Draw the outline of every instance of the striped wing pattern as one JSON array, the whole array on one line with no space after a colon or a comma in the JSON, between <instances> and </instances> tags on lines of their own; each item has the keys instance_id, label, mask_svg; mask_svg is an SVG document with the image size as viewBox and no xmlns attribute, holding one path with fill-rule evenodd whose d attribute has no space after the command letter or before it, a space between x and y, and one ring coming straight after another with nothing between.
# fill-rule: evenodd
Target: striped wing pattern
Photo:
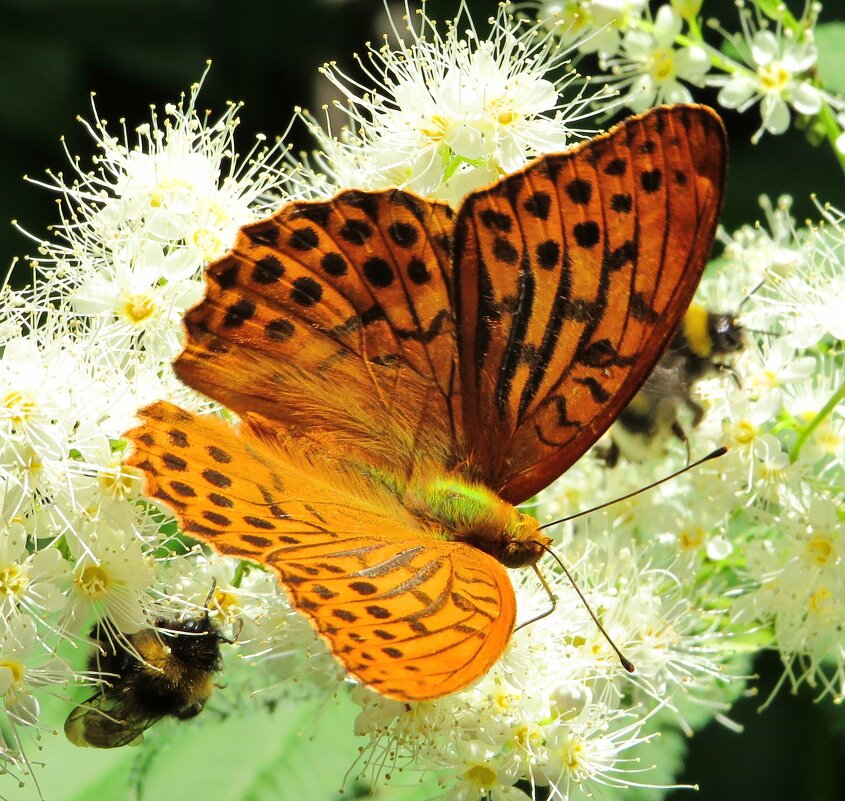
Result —
<instances>
[{"instance_id":1,"label":"striped wing pattern","mask_svg":"<svg viewBox=\"0 0 845 801\"><path fill-rule=\"evenodd\" d=\"M712 110L697 105L657 108L627 120L606 134L562 154L545 157L463 202L456 224L454 258L460 362L466 435L486 482L512 503L522 502L554 480L592 445L626 405L661 356L688 305L709 255L720 206L726 159L726 141L722 123Z\"/></svg>"},{"instance_id":2,"label":"striped wing pattern","mask_svg":"<svg viewBox=\"0 0 845 801\"><path fill-rule=\"evenodd\" d=\"M382 694L402 700L424 700L457 691L484 674L504 650L515 620L515 598L506 570L496 560L473 547L435 539L373 489L367 497L349 477L305 471L284 452L212 418L200 417L163 401L139 411L143 424L126 435L136 444L127 464L144 471L147 493L175 510L186 532L210 543L218 552L267 565L276 572L296 608L307 615L350 674Z\"/></svg>"}]
</instances>

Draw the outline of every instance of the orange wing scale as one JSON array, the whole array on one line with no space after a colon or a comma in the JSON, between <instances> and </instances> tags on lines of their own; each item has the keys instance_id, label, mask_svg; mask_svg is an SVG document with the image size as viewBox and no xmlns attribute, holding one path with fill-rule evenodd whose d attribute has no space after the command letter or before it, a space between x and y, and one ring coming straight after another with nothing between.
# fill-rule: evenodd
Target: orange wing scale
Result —
<instances>
[{"instance_id":1,"label":"orange wing scale","mask_svg":"<svg viewBox=\"0 0 845 801\"><path fill-rule=\"evenodd\" d=\"M351 675L386 696L405 701L433 698L461 689L485 673L502 653L513 629L516 599L503 565L482 551L423 523L402 506L400 488L431 474L481 481L511 503L520 503L552 482L591 446L618 415L656 364L689 303L709 254L720 206L726 159L725 131L716 113L697 105L654 108L563 154L547 156L465 200L456 218L446 206L401 191L345 192L326 202L287 203L273 217L244 227L232 252L208 268L206 297L186 315L187 345L174 366L181 380L229 407L245 419L239 430L161 402L142 411L143 424L126 435L136 446L128 462L146 474L146 492L174 509L185 530L222 552L274 568L296 608L306 614Z\"/></svg>"},{"instance_id":2,"label":"orange wing scale","mask_svg":"<svg viewBox=\"0 0 845 801\"><path fill-rule=\"evenodd\" d=\"M450 419L456 406L455 331L450 302L451 270L449 256L453 211L448 207L394 189L371 193L346 191L329 201L292 203L282 207L274 216L243 228L232 251L208 268L206 297L186 314L187 344L174 367L181 380L239 413L255 412L302 436L330 442L336 450L345 451L350 445L369 462L381 464L387 451L403 469L413 451L453 451L460 422ZM381 422L386 416L398 421L406 431L419 431L424 443L415 440L400 447L396 434ZM424 426L425 418L438 420L438 426ZM347 390L338 404L338 388Z\"/></svg>"},{"instance_id":3,"label":"orange wing scale","mask_svg":"<svg viewBox=\"0 0 845 801\"><path fill-rule=\"evenodd\" d=\"M282 450L252 436L244 426L238 433L221 421L196 415L162 401L138 412L144 423L126 435L136 444L127 464L144 471L146 494L167 504L178 514L183 530L210 543L218 552L272 566L288 592L294 606L307 615L349 673L386 696L404 700L425 700L458 691L485 673L504 650L515 620L515 597L504 566L471 546L434 539L433 533L419 529L394 502L352 477L310 468Z\"/></svg>"},{"instance_id":4,"label":"orange wing scale","mask_svg":"<svg viewBox=\"0 0 845 801\"><path fill-rule=\"evenodd\" d=\"M520 172L466 198L456 222L454 259L465 435L485 482L512 503L520 503L545 487L577 460L601 435L632 398L668 344L696 288L711 248L720 207L726 160L725 131L716 113L700 105L655 108L568 152L539 159Z\"/></svg>"}]
</instances>

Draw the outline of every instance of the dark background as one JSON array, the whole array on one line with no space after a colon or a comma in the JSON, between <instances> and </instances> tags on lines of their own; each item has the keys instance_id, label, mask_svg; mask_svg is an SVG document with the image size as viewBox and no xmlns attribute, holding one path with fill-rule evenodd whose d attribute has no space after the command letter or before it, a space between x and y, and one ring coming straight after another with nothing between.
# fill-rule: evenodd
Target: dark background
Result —
<instances>
[{"instance_id":1,"label":"dark background","mask_svg":"<svg viewBox=\"0 0 845 801\"><path fill-rule=\"evenodd\" d=\"M47 167L69 173L58 137L65 136L70 152L82 156L85 166L94 150L90 138L75 120L77 115L90 117L89 93L96 91L99 115L115 124L125 116L129 129L149 119L149 105L174 101L200 77L209 58L214 62L202 92L200 106L220 113L226 100L244 100L238 137L241 151L248 150L257 131L272 138L286 130L294 104L317 109L326 99L328 84L316 75L316 68L331 58L351 66L351 56L366 40L380 41L375 19L383 12L380 0L47 0L0 0L0 222L0 272L16 257L35 250L7 221L14 219L39 236L57 219L53 194L21 182L24 173L39 178ZM684 781L702 786L696 797L684 790L672 798L711 801L840 801L845 797L845 722L840 707L813 703L809 692L793 697L783 689L776 703L760 716L755 711L782 672L777 658L760 659L759 695L739 702L731 714L747 728L741 736L714 724L691 740ZM792 193L796 219L819 217L808 197L811 192L845 210L845 180L829 146L810 148L795 129L780 137L765 136L757 147L748 141L760 123L757 109L742 116L722 111L731 135L732 156L723 221L729 229L759 217L758 195ZM704 16L717 16L728 29L738 28L731 0L704 0ZM429 0L428 15L442 20L455 14L458 0ZM469 0L477 25L495 12L495 0ZM830 1L822 19L845 18L843 6ZM311 146L302 129L294 131L297 148ZM714 102L714 93L701 92L695 99Z\"/></svg>"}]
</instances>

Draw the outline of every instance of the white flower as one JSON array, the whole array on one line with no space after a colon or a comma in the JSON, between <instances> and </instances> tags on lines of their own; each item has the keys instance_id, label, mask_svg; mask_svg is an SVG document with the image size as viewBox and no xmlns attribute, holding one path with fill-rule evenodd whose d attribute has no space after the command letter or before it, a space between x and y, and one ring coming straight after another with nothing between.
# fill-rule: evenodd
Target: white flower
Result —
<instances>
[{"instance_id":1,"label":"white flower","mask_svg":"<svg viewBox=\"0 0 845 801\"><path fill-rule=\"evenodd\" d=\"M37 620L45 621L48 615L59 611L65 605L65 598L59 588L60 580L68 575L69 567L57 547L45 547L30 554L27 549L28 538L21 523L12 523L6 526L0 525L0 620L7 621L19 614L26 614Z\"/></svg>"},{"instance_id":2,"label":"white flower","mask_svg":"<svg viewBox=\"0 0 845 801\"><path fill-rule=\"evenodd\" d=\"M800 114L817 115L825 102L825 94L813 85L812 71L816 64L818 55L812 32L814 18L804 21L805 28L797 38L791 28L783 28L779 25L775 32L765 29L740 0L739 5L743 36L730 37L747 66L736 65L731 75L711 77L709 84L722 87L717 98L720 105L743 112L759 100L761 104L762 127L752 136L752 141L757 142L764 132L781 135L790 125L790 106Z\"/></svg>"},{"instance_id":3,"label":"white flower","mask_svg":"<svg viewBox=\"0 0 845 801\"><path fill-rule=\"evenodd\" d=\"M182 344L181 319L186 309L198 302L202 296L203 285L197 276L198 267L205 262L186 251L167 252L154 242L136 243L114 254L113 260L98 271L85 277L70 299L76 312L97 318L102 337L110 338L109 347L118 351L128 348L132 337L143 337L143 347L153 352L164 362L178 352Z\"/></svg>"},{"instance_id":4,"label":"white flower","mask_svg":"<svg viewBox=\"0 0 845 801\"><path fill-rule=\"evenodd\" d=\"M52 228L54 238L43 241L35 236L41 254L33 261L45 279L29 292L35 305L60 302L67 314L67 296L71 294L76 314L90 316L89 325L102 345L120 353L134 336L134 350L152 350L164 368L181 346L181 313L201 296L201 270L207 262L222 255L232 243L239 227L278 205L278 193L297 190L280 169L282 143L268 149L262 146L263 136L244 158L235 151L233 138L239 106L231 105L216 121L199 113L197 106L201 82L178 104L167 104L163 119L153 110L151 122L138 127L134 145L128 130L115 137L93 109L96 123L83 122L100 151L94 171L86 171L68 154L77 180L68 184L61 174L48 173L47 182L33 182L60 194L63 222Z\"/></svg>"},{"instance_id":5,"label":"white flower","mask_svg":"<svg viewBox=\"0 0 845 801\"><path fill-rule=\"evenodd\" d=\"M71 386L79 379L77 360L71 352L63 348L61 341L55 340L45 348L32 336L14 338L5 343L0 361L0 432L7 443L13 439L30 444L43 455L64 456L64 442L74 423L68 414L71 404L69 395Z\"/></svg>"},{"instance_id":6,"label":"white flower","mask_svg":"<svg viewBox=\"0 0 845 801\"><path fill-rule=\"evenodd\" d=\"M66 685L75 677L69 665L45 650L32 620L24 615L12 618L0 630L0 712L5 712L4 724L8 724L12 736L3 739L16 750L5 751L0 745L0 766L4 756L13 763L21 763L23 772L28 772L30 764L23 751L23 741L18 727L30 727L50 732L52 727L39 721L41 709L37 694L40 687Z\"/></svg>"},{"instance_id":7,"label":"white flower","mask_svg":"<svg viewBox=\"0 0 845 801\"><path fill-rule=\"evenodd\" d=\"M488 37L482 40L473 28L463 32L465 7L449 25L444 37L421 9L419 30L409 21L410 45L400 39L395 50L387 44L368 52L369 64L363 64L373 86L360 95L361 87L330 64L323 72L346 97L348 126L338 138L322 130L309 116L305 119L322 148L321 161L337 186L363 188L397 186L456 203L468 192L522 166L534 155L563 149L573 136L583 135L576 125L594 112L585 111L589 102L605 95L601 89L591 98L582 91L571 102L563 103L559 93L574 79L570 72L555 81L552 74L566 63L566 54L551 35L536 25L522 31L511 27L503 5Z\"/></svg>"},{"instance_id":8,"label":"white flower","mask_svg":"<svg viewBox=\"0 0 845 801\"><path fill-rule=\"evenodd\" d=\"M823 216L822 222L801 233L799 256L789 271L782 275L773 275L767 291L760 294L765 305L761 310L761 325L774 320L785 333L788 343L799 349L810 348L827 336L840 340L845 339L845 316L841 313L845 305L845 272L841 269L845 259L845 214L829 204L822 206L818 204Z\"/></svg>"},{"instance_id":9,"label":"white flower","mask_svg":"<svg viewBox=\"0 0 845 801\"><path fill-rule=\"evenodd\" d=\"M99 620L105 617L104 624L123 634L132 634L142 629L150 618L151 600L147 594L154 580L154 567L151 559L143 554L140 541L132 535L112 529L101 523L96 529L90 528L74 532L76 536L68 539L68 545L75 559L71 584L72 592L67 617L73 623L83 625L93 611Z\"/></svg>"},{"instance_id":10,"label":"white flower","mask_svg":"<svg viewBox=\"0 0 845 801\"><path fill-rule=\"evenodd\" d=\"M662 103L690 102L692 98L690 91L681 81L701 86L710 67L710 58L704 49L695 45L676 48L675 43L682 29L682 18L670 5L664 5L659 8L651 26L642 25L627 31L623 37L621 51L618 56L608 62L617 78L617 87L629 86L623 102L635 112L641 112L650 107Z\"/></svg>"},{"instance_id":11,"label":"white flower","mask_svg":"<svg viewBox=\"0 0 845 801\"><path fill-rule=\"evenodd\" d=\"M547 23L558 22L554 29L564 45L577 47L578 51L584 53L596 53L605 59L618 53L624 32L635 26L647 7L647 0L542 0L537 3L525 3L526 8L536 8L535 16Z\"/></svg>"}]
</instances>

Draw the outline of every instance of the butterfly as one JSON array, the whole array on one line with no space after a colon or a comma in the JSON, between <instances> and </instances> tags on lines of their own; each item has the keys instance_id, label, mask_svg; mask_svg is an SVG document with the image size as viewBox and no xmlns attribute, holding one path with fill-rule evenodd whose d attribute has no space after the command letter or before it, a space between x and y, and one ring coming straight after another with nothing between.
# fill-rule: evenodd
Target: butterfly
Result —
<instances>
[{"instance_id":1,"label":"butterfly","mask_svg":"<svg viewBox=\"0 0 845 801\"><path fill-rule=\"evenodd\" d=\"M503 654L514 627L517 600L505 567L533 565L551 544L534 519L515 508L562 474L598 439L644 383L685 313L711 248L722 195L727 149L724 127L715 112L703 106L679 105L655 108L565 152L538 158L525 168L467 196L457 210L402 190L344 191L327 201L289 202L270 218L243 227L231 252L208 267L205 298L185 315L186 346L173 365L180 380L226 406L241 418L238 427L160 401L140 411L141 425L126 434L135 447L127 463L144 472L146 493L174 510L184 531L225 554L263 564L276 572L294 607L307 616L350 675L382 695L403 701L431 699L460 690L482 676Z\"/></svg>"}]
</instances>

